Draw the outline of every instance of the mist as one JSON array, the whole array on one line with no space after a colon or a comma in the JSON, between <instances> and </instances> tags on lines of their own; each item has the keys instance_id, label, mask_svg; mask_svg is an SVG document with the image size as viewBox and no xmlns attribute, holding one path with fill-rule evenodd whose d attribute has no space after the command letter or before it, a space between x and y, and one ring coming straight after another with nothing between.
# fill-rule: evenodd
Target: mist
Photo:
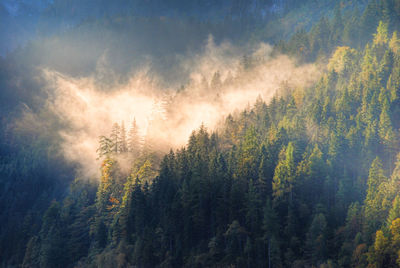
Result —
<instances>
[{"instance_id":1,"label":"mist","mask_svg":"<svg viewBox=\"0 0 400 268\"><path fill-rule=\"evenodd\" d=\"M113 123L123 124L128 131L132 121L136 120L142 140L151 144L151 148L162 153L185 145L191 132L203 124L210 130L215 129L220 121L229 114L249 107L260 97L267 102L282 88L306 88L319 78L320 72L314 64L298 65L295 60L283 55L273 55L273 47L262 42L247 48L248 54L244 57L240 51L244 49L227 42L216 44L211 36L200 53L184 57L178 56L179 66L173 68L189 75L183 79L181 87L171 86L152 70L150 62L131 74L128 79L121 79L115 72L107 69L107 56L101 57L98 61L96 72L90 76L74 77L49 69L42 69L42 77L46 82L46 90L48 97L46 101L46 109L53 113L65 127L58 131L61 141L62 153L66 159L78 165L80 176L93 178L99 176L99 162L96 150L99 145L99 136L110 134Z\"/></svg>"}]
</instances>

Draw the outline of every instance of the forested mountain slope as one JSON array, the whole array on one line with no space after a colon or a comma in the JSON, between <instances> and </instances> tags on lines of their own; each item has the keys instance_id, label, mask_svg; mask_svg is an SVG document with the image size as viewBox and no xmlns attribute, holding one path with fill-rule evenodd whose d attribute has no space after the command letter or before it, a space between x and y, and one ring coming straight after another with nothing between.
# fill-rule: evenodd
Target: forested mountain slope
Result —
<instances>
[{"instance_id":1,"label":"forested mountain slope","mask_svg":"<svg viewBox=\"0 0 400 268\"><path fill-rule=\"evenodd\" d=\"M283 53L297 58L298 63L315 62L324 70L321 77L313 86L294 88L283 85L273 98L265 101L261 98L246 109L232 113L214 130L202 125L194 131L183 148L172 150L165 155L141 140L134 124L128 129L118 124L110 125L111 133L100 133L98 152L101 176L95 181L76 177L76 165L67 163L59 153L61 137L57 133L66 126L44 108L41 87L46 86L37 76L37 70L23 64L22 57L26 55L34 56L29 47L1 60L2 111L0 163L1 232L0 255L2 266L43 267L369 267L399 267L400 254L400 161L399 156L400 98L400 40L398 36L400 12L399 1L372 1L358 9L345 0L325 16L276 43L272 53L277 57ZM38 116L30 122L39 123L28 128L18 119L22 114ZM244 55L243 70L251 73L255 57ZM216 92L231 81L217 78L209 87ZM290 11L301 13L306 5ZM186 93L183 86L175 96ZM263 34L254 30L253 35L259 36Z\"/></svg>"}]
</instances>

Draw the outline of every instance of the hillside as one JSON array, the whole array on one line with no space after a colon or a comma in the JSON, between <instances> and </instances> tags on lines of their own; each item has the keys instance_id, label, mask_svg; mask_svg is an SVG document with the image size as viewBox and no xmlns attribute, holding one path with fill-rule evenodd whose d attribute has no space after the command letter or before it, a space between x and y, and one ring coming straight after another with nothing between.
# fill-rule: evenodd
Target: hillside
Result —
<instances>
[{"instance_id":1,"label":"hillside","mask_svg":"<svg viewBox=\"0 0 400 268\"><path fill-rule=\"evenodd\" d=\"M157 1L151 1L133 14L120 12L122 4L113 9L106 4L97 6L98 10L111 9L109 17L90 19L63 32L38 37L0 60L1 141L0 146L0 262L3 267L360 267L400 267L400 183L399 133L400 119L400 6L396 0L362 2L344 1L305 1L296 5L288 1L252 1L244 13L237 11L225 22L215 6L234 7L242 2L217 1L210 11L194 12L199 3L185 6L180 2L159 6ZM71 16L63 1L55 1L43 14L65 13L65 17ZM149 15L150 11L166 17ZM265 9L251 9L258 5Z\"/></svg>"}]
</instances>

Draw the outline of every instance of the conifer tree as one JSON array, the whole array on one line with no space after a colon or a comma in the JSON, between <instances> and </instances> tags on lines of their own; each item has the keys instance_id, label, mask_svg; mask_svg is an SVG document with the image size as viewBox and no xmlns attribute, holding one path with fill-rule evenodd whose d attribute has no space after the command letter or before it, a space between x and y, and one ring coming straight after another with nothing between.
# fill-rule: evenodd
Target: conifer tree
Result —
<instances>
[{"instance_id":1,"label":"conifer tree","mask_svg":"<svg viewBox=\"0 0 400 268\"><path fill-rule=\"evenodd\" d=\"M390 210L388 215L386 224L387 226L391 226L393 221L398 218L400 218L400 196L398 195L397 194L394 200L393 200L391 209Z\"/></svg>"},{"instance_id":2,"label":"conifer tree","mask_svg":"<svg viewBox=\"0 0 400 268\"><path fill-rule=\"evenodd\" d=\"M396 31L394 32L393 32L392 36L389 42L389 48L396 54L394 55L399 55L400 51L400 40L398 36L398 32Z\"/></svg>"},{"instance_id":3,"label":"conifer tree","mask_svg":"<svg viewBox=\"0 0 400 268\"><path fill-rule=\"evenodd\" d=\"M382 46L387 44L389 40L388 39L388 24L381 21L380 20L378 27L377 26L377 31L374 35L374 39L373 41L374 45Z\"/></svg>"},{"instance_id":4,"label":"conifer tree","mask_svg":"<svg viewBox=\"0 0 400 268\"><path fill-rule=\"evenodd\" d=\"M136 119L134 117L134 120L133 120L130 128L128 134L128 138L127 145L128 151L132 156L137 157L140 151L140 146L138 128L136 123Z\"/></svg>"},{"instance_id":5,"label":"conifer tree","mask_svg":"<svg viewBox=\"0 0 400 268\"><path fill-rule=\"evenodd\" d=\"M126 136L126 132L124 124L124 122L122 122L120 129L120 142L118 151L121 153L126 153L128 150L127 140Z\"/></svg>"},{"instance_id":6,"label":"conifer tree","mask_svg":"<svg viewBox=\"0 0 400 268\"><path fill-rule=\"evenodd\" d=\"M121 142L121 129L118 123L114 123L112 127L110 138L110 139L112 142L112 152L117 153L119 153Z\"/></svg>"},{"instance_id":7,"label":"conifer tree","mask_svg":"<svg viewBox=\"0 0 400 268\"><path fill-rule=\"evenodd\" d=\"M381 189L384 184L388 182L388 179L385 177L382 164L378 157L372 162L367 183L368 187L367 191L367 195L365 201L365 223L364 232L369 235L374 233L380 226L383 222L385 213L382 208L382 200ZM371 239L371 237L366 237L366 240Z\"/></svg>"},{"instance_id":8,"label":"conifer tree","mask_svg":"<svg viewBox=\"0 0 400 268\"><path fill-rule=\"evenodd\" d=\"M294 150L293 142L292 144L290 141L287 147L281 151L280 155L280 159L275 169L275 172L273 180L273 195L275 200L280 200L280 199L289 197L290 203L292 200L293 194L292 190L294 185L295 175Z\"/></svg>"}]
</instances>

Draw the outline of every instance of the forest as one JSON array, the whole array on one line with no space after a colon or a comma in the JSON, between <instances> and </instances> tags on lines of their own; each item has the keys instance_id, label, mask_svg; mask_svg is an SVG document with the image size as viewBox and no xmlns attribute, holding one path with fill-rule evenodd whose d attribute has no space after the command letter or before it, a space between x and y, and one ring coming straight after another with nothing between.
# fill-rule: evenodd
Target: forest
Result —
<instances>
[{"instance_id":1,"label":"forest","mask_svg":"<svg viewBox=\"0 0 400 268\"><path fill-rule=\"evenodd\" d=\"M162 6L156 1L132 1L133 5L124 10L124 0L112 8L100 0L96 4L112 11L105 17L103 9L93 9L91 14L72 13L91 18L53 36L43 36L22 46L0 60L0 267L330 267L400 267L400 0L339 1L167 1ZM109 124L107 119L104 132L96 133L95 147L78 147L73 154L81 154L80 158L63 155L66 134L71 125L49 104L54 97L51 92L40 90L46 85L35 66L44 66L72 76L84 76L92 71L97 52L86 57L67 60L68 54L58 57L57 50L46 55L40 46L51 47L102 29L111 37L117 32L129 31L137 23L154 32L157 25L178 31L197 54L201 49L194 44L212 32L217 44L226 39L233 43L267 42L272 44L267 62L280 63L283 55L294 60L296 69L302 66L318 66L314 81L296 84L282 80L272 95L261 94L239 110L211 99L205 102L220 105L221 117L216 125L199 124L180 146L173 146L156 137L184 122L181 101L198 98L189 79L181 79L180 66L165 70L171 62L178 63L171 55L186 49L184 44L165 43L166 48L142 40L132 44L141 54L153 49L157 67L148 67L153 72L159 70L161 78L172 81L173 89L160 105L161 128L156 120L147 122L145 131L140 118L120 118ZM201 86L206 88L208 96L224 99L231 92L245 94L247 90L238 90L261 70L258 55L243 47L238 57L238 71L225 76L222 69L201 80ZM139 64L128 45L137 36L133 34L125 39L100 45L110 46L112 74L124 69L118 81L126 81L132 64ZM43 17L61 13L67 21L69 11L62 0L50 4ZM97 159L79 163L86 156L80 148L88 148ZM95 166L96 174L85 176L88 165ZM99 77L99 88L108 87L107 79ZM48 31L49 24L39 22L42 31ZM200 37L191 33L191 29L198 29ZM151 40L152 31L142 38ZM269 87L260 80L259 87ZM85 48L78 46L66 52ZM233 108L227 114L225 107ZM81 82L88 88L91 83Z\"/></svg>"}]
</instances>

